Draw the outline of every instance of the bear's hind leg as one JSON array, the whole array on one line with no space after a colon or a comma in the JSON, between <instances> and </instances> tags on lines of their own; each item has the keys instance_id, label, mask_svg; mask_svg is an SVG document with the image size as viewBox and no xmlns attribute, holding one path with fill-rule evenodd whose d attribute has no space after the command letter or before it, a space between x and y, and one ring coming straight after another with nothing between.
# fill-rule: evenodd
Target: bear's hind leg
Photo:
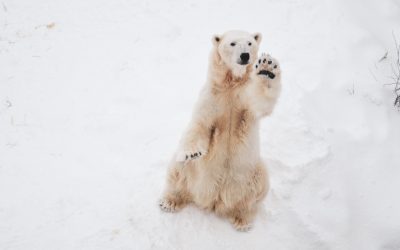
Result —
<instances>
[{"instance_id":1,"label":"bear's hind leg","mask_svg":"<svg viewBox=\"0 0 400 250\"><path fill-rule=\"evenodd\" d=\"M254 171L249 182L251 187L248 194L246 198L236 203L236 205L232 208L228 209L223 206L223 203L220 202L219 211L227 211L226 215L230 220L234 227L239 231L247 231L251 228L251 224L257 212L259 203L263 200L268 192L269 186L268 181L268 177L266 169L263 162L259 161L255 167Z\"/></svg>"},{"instance_id":2,"label":"bear's hind leg","mask_svg":"<svg viewBox=\"0 0 400 250\"><path fill-rule=\"evenodd\" d=\"M245 232L250 230L251 229L253 220L255 216L257 210L257 206L256 201L255 199L248 200L247 198L246 200L240 202L230 211L229 215L228 215L231 222L236 230Z\"/></svg>"},{"instance_id":3,"label":"bear's hind leg","mask_svg":"<svg viewBox=\"0 0 400 250\"><path fill-rule=\"evenodd\" d=\"M163 198L160 200L159 205L161 209L166 212L176 212L180 210L185 206L191 201L191 196L187 189L187 181L185 176L184 176L182 163L177 162L173 162L168 173L167 184L166 190L165 190Z\"/></svg>"},{"instance_id":4,"label":"bear's hind leg","mask_svg":"<svg viewBox=\"0 0 400 250\"><path fill-rule=\"evenodd\" d=\"M236 205L232 207L228 207L220 198L214 204L213 209L217 215L228 219L232 224L236 230L245 232L251 229L253 219L257 209L255 205L256 205L256 200L254 196L251 199L247 198L241 201L236 203Z\"/></svg>"},{"instance_id":5,"label":"bear's hind leg","mask_svg":"<svg viewBox=\"0 0 400 250\"><path fill-rule=\"evenodd\" d=\"M266 196L269 190L269 182L268 173L264 163L265 162L259 161L256 166L252 181L254 184L257 202L259 202L263 200Z\"/></svg>"}]
</instances>

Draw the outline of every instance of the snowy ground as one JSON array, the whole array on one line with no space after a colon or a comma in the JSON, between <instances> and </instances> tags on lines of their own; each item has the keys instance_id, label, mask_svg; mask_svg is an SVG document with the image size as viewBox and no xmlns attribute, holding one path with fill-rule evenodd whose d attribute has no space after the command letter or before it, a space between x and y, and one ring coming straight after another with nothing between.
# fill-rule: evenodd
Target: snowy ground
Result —
<instances>
[{"instance_id":1,"label":"snowy ground","mask_svg":"<svg viewBox=\"0 0 400 250\"><path fill-rule=\"evenodd\" d=\"M395 0L369 1L288 0L284 1L164 1L92 0L84 1L36 0L0 0L0 249L275 249L338 249L389 250L400 249L400 114L393 106L394 96L390 87L383 84L390 82L391 66L395 59L392 31L400 38L400 2ZM241 29L264 34L261 50L270 52L282 62L284 89L275 113L262 123L262 153L268 164L272 188L252 231L239 234L225 221L190 206L178 214L166 214L159 211L157 201L163 188L167 163L190 116L191 108L205 79L212 34L221 33L230 29ZM387 51L387 58L379 61Z\"/></svg>"}]
</instances>

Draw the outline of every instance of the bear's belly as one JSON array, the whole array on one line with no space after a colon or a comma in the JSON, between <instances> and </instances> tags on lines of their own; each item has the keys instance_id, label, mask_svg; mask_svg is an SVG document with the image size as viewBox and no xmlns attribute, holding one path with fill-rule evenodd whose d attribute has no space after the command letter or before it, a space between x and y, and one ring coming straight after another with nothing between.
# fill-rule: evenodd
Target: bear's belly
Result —
<instances>
[{"instance_id":1,"label":"bear's belly","mask_svg":"<svg viewBox=\"0 0 400 250\"><path fill-rule=\"evenodd\" d=\"M221 202L228 206L244 197L241 196L241 186L246 184L251 173L254 169L259 160L258 123L246 124L245 132L241 126L233 126L239 124L232 124L233 130L225 129L219 131L218 128L215 129L209 151L205 157L196 160L195 167L197 171L195 179L193 178L191 190L194 202L203 208L212 209L216 203Z\"/></svg>"},{"instance_id":2,"label":"bear's belly","mask_svg":"<svg viewBox=\"0 0 400 250\"><path fill-rule=\"evenodd\" d=\"M214 168L203 169L197 173L197 177L192 186L190 187L192 196L194 203L204 209L209 209L213 210L217 204L222 205L227 208L232 207L247 196L252 194L246 193L248 183L256 168L256 164L248 164L239 166L237 165L228 165L228 160L226 163L222 163Z\"/></svg>"},{"instance_id":3,"label":"bear's belly","mask_svg":"<svg viewBox=\"0 0 400 250\"><path fill-rule=\"evenodd\" d=\"M247 109L238 110L232 108L233 111L225 112L225 115L219 117L215 122L212 128L211 133L208 155L205 159L206 160L214 161L215 158L219 163L223 162L229 166L232 165L254 163L254 159L258 160L259 154L259 123Z\"/></svg>"}]
</instances>

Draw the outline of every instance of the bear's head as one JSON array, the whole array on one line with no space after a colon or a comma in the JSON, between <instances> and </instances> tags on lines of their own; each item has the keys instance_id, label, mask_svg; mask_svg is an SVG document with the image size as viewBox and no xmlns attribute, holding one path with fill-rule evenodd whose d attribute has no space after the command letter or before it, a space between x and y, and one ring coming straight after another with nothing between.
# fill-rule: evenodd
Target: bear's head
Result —
<instances>
[{"instance_id":1,"label":"bear's head","mask_svg":"<svg viewBox=\"0 0 400 250\"><path fill-rule=\"evenodd\" d=\"M257 58L258 48L262 37L260 33L251 34L247 32L241 31L229 31L221 35L213 35L212 41L215 47L215 51L222 62L232 73L235 77L241 77L248 71L249 65L252 65Z\"/></svg>"}]
</instances>

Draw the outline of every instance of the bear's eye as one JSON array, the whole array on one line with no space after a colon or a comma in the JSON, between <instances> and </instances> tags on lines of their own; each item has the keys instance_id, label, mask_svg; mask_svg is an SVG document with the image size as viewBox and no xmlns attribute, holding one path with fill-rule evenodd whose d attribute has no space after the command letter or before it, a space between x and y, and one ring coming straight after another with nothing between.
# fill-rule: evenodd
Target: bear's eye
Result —
<instances>
[{"instance_id":1,"label":"bear's eye","mask_svg":"<svg viewBox=\"0 0 400 250\"><path fill-rule=\"evenodd\" d=\"M250 42L247 44L250 46L253 44Z\"/></svg>"},{"instance_id":2,"label":"bear's eye","mask_svg":"<svg viewBox=\"0 0 400 250\"><path fill-rule=\"evenodd\" d=\"M234 46L237 44L233 42L229 45Z\"/></svg>"}]
</instances>

